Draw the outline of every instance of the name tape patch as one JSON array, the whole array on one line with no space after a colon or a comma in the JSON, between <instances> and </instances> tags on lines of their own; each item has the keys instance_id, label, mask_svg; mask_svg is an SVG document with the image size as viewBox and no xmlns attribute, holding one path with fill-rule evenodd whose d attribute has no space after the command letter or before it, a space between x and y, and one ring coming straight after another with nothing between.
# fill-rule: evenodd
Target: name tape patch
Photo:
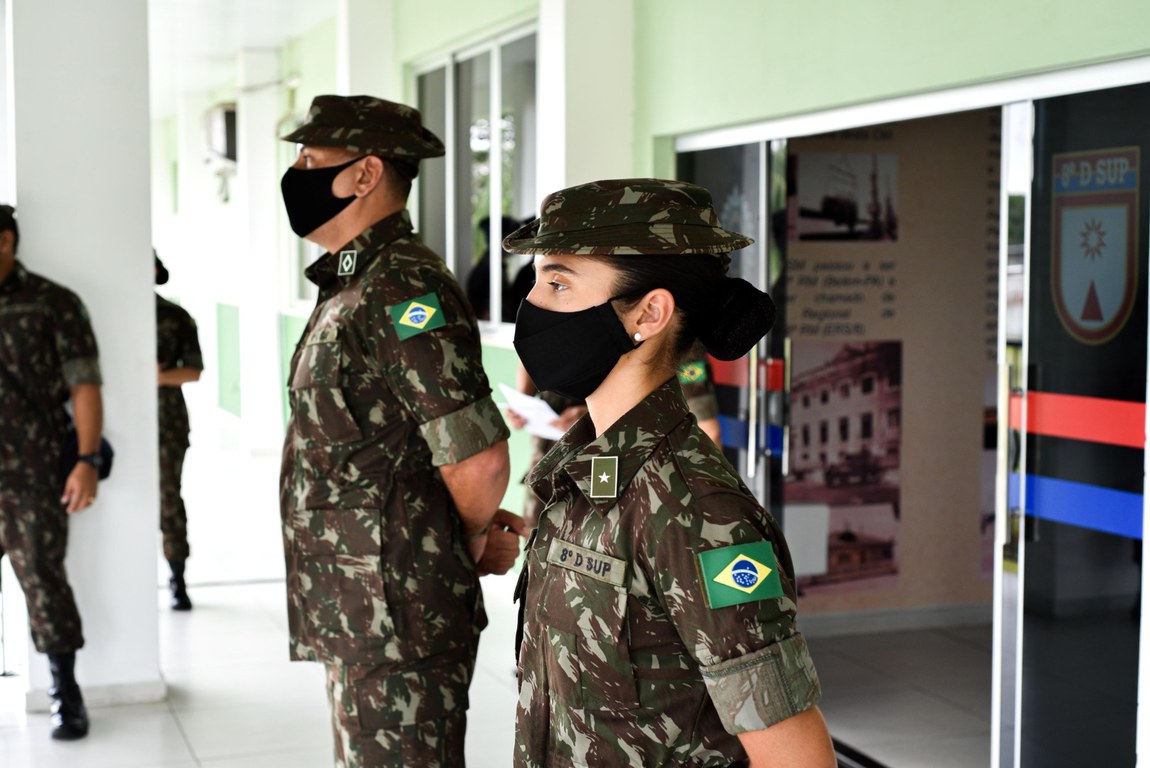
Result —
<instances>
[{"instance_id":1,"label":"name tape patch","mask_svg":"<svg viewBox=\"0 0 1150 768\"><path fill-rule=\"evenodd\" d=\"M585 575L597 580L617 586L623 586L626 567L626 561L584 548L556 538L551 543L548 555L548 562Z\"/></svg>"}]
</instances>

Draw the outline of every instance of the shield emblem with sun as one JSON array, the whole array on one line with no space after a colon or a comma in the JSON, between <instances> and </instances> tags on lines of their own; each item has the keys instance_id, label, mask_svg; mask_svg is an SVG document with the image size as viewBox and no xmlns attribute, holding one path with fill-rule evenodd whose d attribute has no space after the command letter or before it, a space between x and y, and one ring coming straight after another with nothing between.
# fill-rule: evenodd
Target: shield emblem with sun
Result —
<instances>
[{"instance_id":1,"label":"shield emblem with sun","mask_svg":"<svg viewBox=\"0 0 1150 768\"><path fill-rule=\"evenodd\" d=\"M1062 324L1075 339L1088 344L1102 344L1114 338L1127 322L1133 308L1138 283L1137 238L1139 150L1136 146L1060 154L1053 156L1053 240L1051 277L1054 302Z\"/></svg>"}]
</instances>

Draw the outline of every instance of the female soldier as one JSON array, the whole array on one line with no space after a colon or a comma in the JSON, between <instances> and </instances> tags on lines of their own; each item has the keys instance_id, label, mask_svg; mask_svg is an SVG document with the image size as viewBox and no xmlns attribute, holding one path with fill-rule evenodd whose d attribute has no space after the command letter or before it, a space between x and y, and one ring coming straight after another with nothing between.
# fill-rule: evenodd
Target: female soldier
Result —
<instances>
[{"instance_id":1,"label":"female soldier","mask_svg":"<svg viewBox=\"0 0 1150 768\"><path fill-rule=\"evenodd\" d=\"M534 254L537 283L519 309L514 345L537 386L586 400L589 411L532 471L528 482L547 506L528 546L528 561L520 582L520 689L515 766L740 766L833 767L832 745L818 708L819 683L804 640L796 631L793 569L782 533L689 414L674 372L697 336L716 358L737 359L767 332L775 312L769 297L744 281L725 277L729 254L753 241L720 228L707 190L677 181L635 179L593 182L551 194L541 204L541 217L506 238L507 251Z\"/></svg>"}]
</instances>

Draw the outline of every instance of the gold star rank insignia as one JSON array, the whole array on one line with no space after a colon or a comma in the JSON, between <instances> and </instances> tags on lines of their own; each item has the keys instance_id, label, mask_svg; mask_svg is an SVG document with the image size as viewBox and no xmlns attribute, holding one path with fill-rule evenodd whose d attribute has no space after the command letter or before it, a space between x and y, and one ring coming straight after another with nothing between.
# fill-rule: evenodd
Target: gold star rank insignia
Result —
<instances>
[{"instance_id":1,"label":"gold star rank insignia","mask_svg":"<svg viewBox=\"0 0 1150 768\"><path fill-rule=\"evenodd\" d=\"M615 498L617 494L617 489L618 456L598 456L591 459L591 473L590 498Z\"/></svg>"},{"instance_id":2,"label":"gold star rank insignia","mask_svg":"<svg viewBox=\"0 0 1150 768\"><path fill-rule=\"evenodd\" d=\"M684 385L694 383L705 381L707 377L705 365L702 361L696 361L683 364L678 371L678 378L680 383Z\"/></svg>"},{"instance_id":3,"label":"gold star rank insignia","mask_svg":"<svg viewBox=\"0 0 1150 768\"><path fill-rule=\"evenodd\" d=\"M446 323L435 293L430 293L389 308L389 313L394 323L397 334L400 340L405 340L422 332L443 326Z\"/></svg>"},{"instance_id":4,"label":"gold star rank insignia","mask_svg":"<svg viewBox=\"0 0 1150 768\"><path fill-rule=\"evenodd\" d=\"M709 606L714 609L770 598L782 597L784 594L772 545L768 540L754 543L724 547L701 552L697 554L699 569Z\"/></svg>"},{"instance_id":5,"label":"gold star rank insignia","mask_svg":"<svg viewBox=\"0 0 1150 768\"><path fill-rule=\"evenodd\" d=\"M353 250L347 250L339 252L337 276L349 276L355 273L357 261L357 251Z\"/></svg>"}]
</instances>

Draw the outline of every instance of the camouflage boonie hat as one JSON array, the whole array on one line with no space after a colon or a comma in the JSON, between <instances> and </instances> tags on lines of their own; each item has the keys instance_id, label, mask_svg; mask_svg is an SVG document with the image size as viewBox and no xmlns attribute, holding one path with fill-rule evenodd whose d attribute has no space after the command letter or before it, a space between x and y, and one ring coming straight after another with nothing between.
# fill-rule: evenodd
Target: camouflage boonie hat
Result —
<instances>
[{"instance_id":1,"label":"camouflage boonie hat","mask_svg":"<svg viewBox=\"0 0 1150 768\"><path fill-rule=\"evenodd\" d=\"M504 249L514 253L541 254L599 255L726 254L754 243L752 238L721 228L708 189L682 181L651 179L598 180L549 194L540 205L540 217L520 228L504 240Z\"/></svg>"},{"instance_id":2,"label":"camouflage boonie hat","mask_svg":"<svg viewBox=\"0 0 1150 768\"><path fill-rule=\"evenodd\" d=\"M440 139L423 126L419 110L409 106L369 96L350 96L322 95L314 98L304 123L282 138L286 141L315 146L346 148L352 152L401 159L416 163L422 158L439 157L445 155L445 148Z\"/></svg>"}]
</instances>

